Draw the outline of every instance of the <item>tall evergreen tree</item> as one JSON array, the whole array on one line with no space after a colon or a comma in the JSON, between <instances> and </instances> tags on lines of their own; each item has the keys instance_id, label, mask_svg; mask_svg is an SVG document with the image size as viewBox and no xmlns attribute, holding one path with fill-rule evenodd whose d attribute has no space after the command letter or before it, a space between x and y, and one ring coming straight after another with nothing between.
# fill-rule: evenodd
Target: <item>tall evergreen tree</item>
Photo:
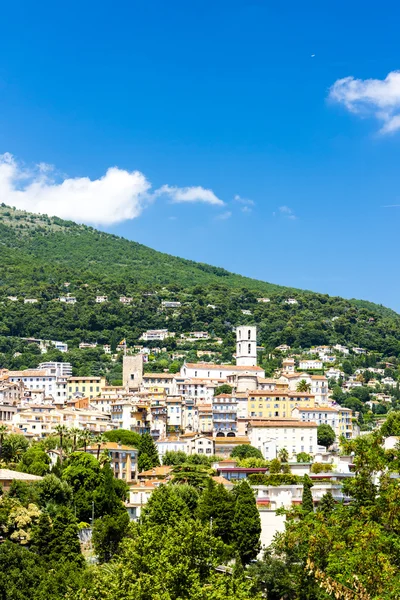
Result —
<instances>
[{"instance_id":1,"label":"tall evergreen tree","mask_svg":"<svg viewBox=\"0 0 400 600\"><path fill-rule=\"evenodd\" d=\"M248 564L251 560L256 558L260 550L261 545L260 542L261 526L260 517L257 507L255 497L252 489L246 480L237 485L234 491L234 495L236 498L234 516L232 524L232 528L234 539L234 543L243 565Z\"/></svg>"},{"instance_id":2,"label":"tall evergreen tree","mask_svg":"<svg viewBox=\"0 0 400 600\"><path fill-rule=\"evenodd\" d=\"M141 439L140 446L138 454L138 468L139 472L147 470L160 465L159 457L157 449L152 438L150 434L144 433Z\"/></svg>"},{"instance_id":3,"label":"tall evergreen tree","mask_svg":"<svg viewBox=\"0 0 400 600\"><path fill-rule=\"evenodd\" d=\"M304 475L303 480L302 506L302 511L306 514L310 513L314 511L314 507L311 489L313 485L312 481L308 475Z\"/></svg>"},{"instance_id":4,"label":"tall evergreen tree","mask_svg":"<svg viewBox=\"0 0 400 600\"><path fill-rule=\"evenodd\" d=\"M211 478L206 488L203 492L200 498L197 511L197 515L203 523L208 523L212 524L212 529L213 535L221 538L226 544L231 544L233 537L232 525L235 512L235 497L227 491L222 484L217 485Z\"/></svg>"},{"instance_id":5,"label":"tall evergreen tree","mask_svg":"<svg viewBox=\"0 0 400 600\"><path fill-rule=\"evenodd\" d=\"M320 502L318 507L318 511L322 513L325 517L328 517L333 511L335 507L335 502L333 497L331 491L327 491L322 498Z\"/></svg>"},{"instance_id":6,"label":"tall evergreen tree","mask_svg":"<svg viewBox=\"0 0 400 600\"><path fill-rule=\"evenodd\" d=\"M143 509L141 519L142 523L149 526L154 526L161 525L165 527L171 525L175 525L182 517L186 520L190 518L190 512L185 502L181 496L177 494L173 485L160 485L151 495L147 503Z\"/></svg>"}]
</instances>

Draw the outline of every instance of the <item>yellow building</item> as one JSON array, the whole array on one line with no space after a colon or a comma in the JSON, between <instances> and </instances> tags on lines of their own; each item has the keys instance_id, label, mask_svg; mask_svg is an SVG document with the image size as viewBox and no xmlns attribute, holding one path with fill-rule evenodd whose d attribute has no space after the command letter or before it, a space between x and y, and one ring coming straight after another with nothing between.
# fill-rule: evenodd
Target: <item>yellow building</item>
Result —
<instances>
[{"instance_id":1,"label":"yellow building","mask_svg":"<svg viewBox=\"0 0 400 600\"><path fill-rule=\"evenodd\" d=\"M276 418L290 418L294 407L315 407L315 397L312 393L283 390L265 390L263 391L248 391L248 417L267 419Z\"/></svg>"},{"instance_id":2,"label":"yellow building","mask_svg":"<svg viewBox=\"0 0 400 600\"><path fill-rule=\"evenodd\" d=\"M72 377L74 376L68 378L67 383L67 399L73 398L74 394L78 393L82 394L90 399L99 396L101 393L101 388L105 387L106 383L105 378L101 377L90 376L86 377Z\"/></svg>"},{"instance_id":3,"label":"yellow building","mask_svg":"<svg viewBox=\"0 0 400 600\"><path fill-rule=\"evenodd\" d=\"M213 429L213 421L212 404L201 404L197 406L198 414L198 431L201 433L212 433Z\"/></svg>"}]
</instances>

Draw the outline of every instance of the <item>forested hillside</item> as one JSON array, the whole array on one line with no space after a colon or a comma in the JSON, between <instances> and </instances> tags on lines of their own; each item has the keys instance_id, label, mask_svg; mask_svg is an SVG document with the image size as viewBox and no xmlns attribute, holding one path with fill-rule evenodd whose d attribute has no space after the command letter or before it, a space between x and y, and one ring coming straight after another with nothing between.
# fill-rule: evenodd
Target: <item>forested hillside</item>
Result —
<instances>
[{"instance_id":1,"label":"forested hillside","mask_svg":"<svg viewBox=\"0 0 400 600\"><path fill-rule=\"evenodd\" d=\"M259 344L269 350L282 343L304 348L317 344L344 343L363 347L388 356L398 356L400 352L400 316L393 311L371 303L334 297L282 287L232 274L220 268L181 259L157 252L142 245L81 225L59 219L16 211L3 205L0 212L0 352L7 352L10 338L35 337L68 342L71 348L77 347L81 341L104 343L115 343L126 337L128 345L136 343L144 329L165 327L178 334L195 330L204 330L223 339L227 348L233 349L232 327L242 322L258 324ZM162 300L180 301L181 306L173 309L161 308ZM68 293L76 298L76 304L68 305L57 300ZM108 295L108 301L101 304L94 303L97 294ZM132 297L132 303L126 306L119 301L120 295ZM26 298L38 299L36 304L24 304ZM297 299L297 304L285 303L289 296ZM270 302L257 302L259 296L270 298ZM8 300L9 296L18 297L17 301Z\"/></svg>"}]
</instances>

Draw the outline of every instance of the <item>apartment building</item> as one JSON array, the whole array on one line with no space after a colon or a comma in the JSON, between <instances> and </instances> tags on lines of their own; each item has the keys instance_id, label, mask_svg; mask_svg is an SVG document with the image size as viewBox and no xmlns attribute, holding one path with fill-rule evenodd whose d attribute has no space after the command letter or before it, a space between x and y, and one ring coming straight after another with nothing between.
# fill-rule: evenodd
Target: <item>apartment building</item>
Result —
<instances>
[{"instance_id":1,"label":"apartment building","mask_svg":"<svg viewBox=\"0 0 400 600\"><path fill-rule=\"evenodd\" d=\"M140 338L141 339L147 341L162 341L169 337L174 337L176 333L172 332L169 332L168 329L159 329L157 330L148 330L143 333Z\"/></svg>"},{"instance_id":2,"label":"apartment building","mask_svg":"<svg viewBox=\"0 0 400 600\"><path fill-rule=\"evenodd\" d=\"M301 452L316 454L318 448L317 437L317 428L318 426L316 422L305 422L295 419L288 419L251 420L248 425L248 435L251 445L259 449L262 453L265 459L270 460L276 457L280 449L285 448L288 452L290 457L294 457Z\"/></svg>"},{"instance_id":3,"label":"apartment building","mask_svg":"<svg viewBox=\"0 0 400 600\"><path fill-rule=\"evenodd\" d=\"M104 377L99 377L91 376L85 377L68 377L68 384L67 395L68 399L71 398L76 394L81 394L91 399L101 394L101 389L106 385L106 381Z\"/></svg>"},{"instance_id":4,"label":"apartment building","mask_svg":"<svg viewBox=\"0 0 400 600\"><path fill-rule=\"evenodd\" d=\"M317 406L311 407L297 407L292 410L292 417L302 421L315 422L319 425L324 424L330 425L334 431L337 439L343 434L345 438L350 439L353 437L352 414L352 410L338 405L335 407L326 406L322 407Z\"/></svg>"},{"instance_id":5,"label":"apartment building","mask_svg":"<svg viewBox=\"0 0 400 600\"><path fill-rule=\"evenodd\" d=\"M51 374L45 369L27 369L22 371L9 371L7 375L9 383L15 383L22 382L25 387L30 390L43 390L45 396L49 396L56 397L57 387L57 378L55 374Z\"/></svg>"},{"instance_id":6,"label":"apartment building","mask_svg":"<svg viewBox=\"0 0 400 600\"><path fill-rule=\"evenodd\" d=\"M285 390L264 390L262 391L249 391L247 397L248 408L247 412L249 419L291 418L292 410L297 406L315 406L315 398L313 394L306 392L301 392Z\"/></svg>"},{"instance_id":7,"label":"apartment building","mask_svg":"<svg viewBox=\"0 0 400 600\"><path fill-rule=\"evenodd\" d=\"M222 433L222 434L226 435L229 433L237 434L237 417L238 403L235 397L229 394L221 394L217 396L214 396L212 403L212 408L213 430L215 437Z\"/></svg>"}]
</instances>

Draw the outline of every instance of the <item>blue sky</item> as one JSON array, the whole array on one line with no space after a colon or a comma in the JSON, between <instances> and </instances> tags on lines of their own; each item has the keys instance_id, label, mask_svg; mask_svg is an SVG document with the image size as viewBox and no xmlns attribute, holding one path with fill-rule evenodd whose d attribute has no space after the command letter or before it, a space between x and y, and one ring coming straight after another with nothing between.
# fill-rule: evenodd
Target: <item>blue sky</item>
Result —
<instances>
[{"instance_id":1,"label":"blue sky","mask_svg":"<svg viewBox=\"0 0 400 600\"><path fill-rule=\"evenodd\" d=\"M22 0L3 5L0 26L0 154L4 154L0 168L0 200L33 210L47 211L90 223L169 253L214 264L252 277L336 295L365 298L400 310L397 243L400 211L400 189L399 155L400 143L400 46L397 39L400 8L396 2L327 1L205 0L154 0L127 2L30 2Z\"/></svg>"}]
</instances>

